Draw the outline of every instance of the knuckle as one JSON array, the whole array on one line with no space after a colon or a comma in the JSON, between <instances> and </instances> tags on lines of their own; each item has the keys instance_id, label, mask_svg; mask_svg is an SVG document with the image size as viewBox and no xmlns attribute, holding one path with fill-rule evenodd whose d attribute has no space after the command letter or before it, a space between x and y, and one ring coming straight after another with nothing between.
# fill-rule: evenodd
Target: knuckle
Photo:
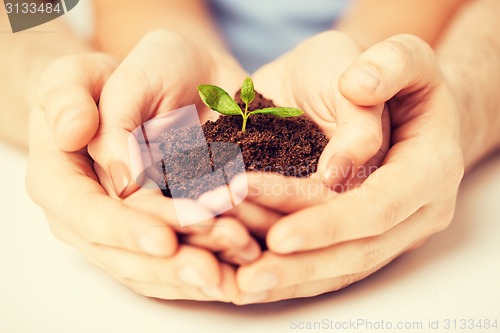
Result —
<instances>
[{"instance_id":1,"label":"knuckle","mask_svg":"<svg viewBox=\"0 0 500 333\"><path fill-rule=\"evenodd\" d=\"M426 63L435 63L435 53L430 45L418 36L410 34L400 34L390 38L384 42L387 52L397 61L402 64L403 68L413 67L416 62L420 63L423 58Z\"/></svg>"},{"instance_id":2,"label":"knuckle","mask_svg":"<svg viewBox=\"0 0 500 333\"><path fill-rule=\"evenodd\" d=\"M372 225L373 227L371 236L375 236L380 235L386 232L398 223L399 213L401 209L401 203L397 201L393 200L385 200L381 202L381 198L377 198L371 202L379 202L375 209L374 219L372 219Z\"/></svg>"},{"instance_id":3,"label":"knuckle","mask_svg":"<svg viewBox=\"0 0 500 333\"><path fill-rule=\"evenodd\" d=\"M408 68L411 64L411 53L407 45L398 39L390 39L385 41L383 45L384 49L384 53L386 54L386 57L390 59L391 63L395 64L399 64L402 68Z\"/></svg>"},{"instance_id":4,"label":"knuckle","mask_svg":"<svg viewBox=\"0 0 500 333\"><path fill-rule=\"evenodd\" d=\"M61 227L57 222L53 221L50 219L48 219L49 228L53 236L57 239L67 244L71 244L69 237L68 237L66 232L63 231Z\"/></svg>"},{"instance_id":5,"label":"knuckle","mask_svg":"<svg viewBox=\"0 0 500 333\"><path fill-rule=\"evenodd\" d=\"M381 149L383 140L382 131L380 124L366 124L361 128L362 132L362 143L363 145L371 155L368 157L371 157L377 153Z\"/></svg>"},{"instance_id":6,"label":"knuckle","mask_svg":"<svg viewBox=\"0 0 500 333\"><path fill-rule=\"evenodd\" d=\"M434 165L438 165L442 180L442 188L456 191L464 175L465 169L465 165L462 152L458 144L453 141L451 141L447 144L443 142L439 151L434 156Z\"/></svg>"},{"instance_id":7,"label":"knuckle","mask_svg":"<svg viewBox=\"0 0 500 333\"><path fill-rule=\"evenodd\" d=\"M333 219L326 219L321 220L317 220L319 224L316 228L315 226L312 231L314 236L318 241L318 245L316 248L329 246L341 241L341 233L339 233L339 225ZM335 201L331 201L317 207L317 209L320 209L319 216L335 216L337 215L335 211L336 209ZM313 225L312 223L309 225Z\"/></svg>"},{"instance_id":8,"label":"knuckle","mask_svg":"<svg viewBox=\"0 0 500 333\"><path fill-rule=\"evenodd\" d=\"M455 214L456 201L454 196L446 202L442 209L438 212L436 220L431 231L433 234L440 232L448 228L452 221Z\"/></svg>"},{"instance_id":9,"label":"knuckle","mask_svg":"<svg viewBox=\"0 0 500 333\"><path fill-rule=\"evenodd\" d=\"M461 181L464 175L465 170L465 166L463 154L458 145L454 145L454 149L450 149L446 151L445 159L448 163L449 169L448 167L447 173L449 177L457 187Z\"/></svg>"}]
</instances>

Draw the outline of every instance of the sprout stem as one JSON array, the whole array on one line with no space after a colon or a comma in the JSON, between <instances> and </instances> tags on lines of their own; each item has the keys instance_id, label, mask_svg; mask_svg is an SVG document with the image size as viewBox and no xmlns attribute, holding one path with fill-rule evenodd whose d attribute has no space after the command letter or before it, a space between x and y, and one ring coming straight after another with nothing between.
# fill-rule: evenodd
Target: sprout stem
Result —
<instances>
[{"instance_id":1,"label":"sprout stem","mask_svg":"<svg viewBox=\"0 0 500 333\"><path fill-rule=\"evenodd\" d=\"M248 103L245 103L245 109L243 115L242 114L243 118L242 130L243 134L246 130L247 121L249 116L248 109L249 106Z\"/></svg>"},{"instance_id":2,"label":"sprout stem","mask_svg":"<svg viewBox=\"0 0 500 333\"><path fill-rule=\"evenodd\" d=\"M246 128L248 116L243 116L243 119L242 132L245 132L246 130Z\"/></svg>"}]
</instances>

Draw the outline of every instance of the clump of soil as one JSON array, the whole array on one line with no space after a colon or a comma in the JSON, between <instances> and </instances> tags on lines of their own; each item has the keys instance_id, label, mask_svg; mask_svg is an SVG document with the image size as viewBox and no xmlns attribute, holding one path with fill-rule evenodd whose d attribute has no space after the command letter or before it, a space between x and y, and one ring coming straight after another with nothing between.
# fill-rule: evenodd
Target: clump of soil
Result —
<instances>
[{"instance_id":1,"label":"clump of soil","mask_svg":"<svg viewBox=\"0 0 500 333\"><path fill-rule=\"evenodd\" d=\"M203 142L202 134L199 128L185 128L162 134L160 138L160 149L165 152L165 158L159 163L164 176L158 181L164 195L195 199L204 193L220 186L221 169L226 185L237 174L232 170L238 170L238 157L240 149L246 171L259 171L272 172L291 177L307 177L316 171L319 158L328 140L317 125L304 116L289 118L285 118L263 115L253 115L248 119L247 130L242 134L242 116L222 116L216 121L208 121L201 126L208 146L191 147L193 142ZM273 102L258 94L248 109L253 110L274 106ZM242 109L244 105L237 93L236 100Z\"/></svg>"}]
</instances>

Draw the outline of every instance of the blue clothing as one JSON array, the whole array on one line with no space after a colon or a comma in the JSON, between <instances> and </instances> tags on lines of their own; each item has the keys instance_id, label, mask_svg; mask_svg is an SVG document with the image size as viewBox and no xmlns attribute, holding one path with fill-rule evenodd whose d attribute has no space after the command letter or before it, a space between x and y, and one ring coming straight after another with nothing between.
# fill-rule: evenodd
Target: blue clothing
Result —
<instances>
[{"instance_id":1,"label":"blue clothing","mask_svg":"<svg viewBox=\"0 0 500 333\"><path fill-rule=\"evenodd\" d=\"M318 33L330 29L346 9L349 0L218 0L210 0L208 3L218 23L222 33L231 51L238 59L246 70L252 72L294 47L305 39Z\"/></svg>"}]
</instances>

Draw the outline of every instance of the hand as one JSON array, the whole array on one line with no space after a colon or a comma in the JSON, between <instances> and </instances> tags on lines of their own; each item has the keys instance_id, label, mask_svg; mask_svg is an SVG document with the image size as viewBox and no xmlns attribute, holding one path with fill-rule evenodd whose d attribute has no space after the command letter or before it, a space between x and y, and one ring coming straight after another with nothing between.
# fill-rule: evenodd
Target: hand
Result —
<instances>
[{"instance_id":1,"label":"hand","mask_svg":"<svg viewBox=\"0 0 500 333\"><path fill-rule=\"evenodd\" d=\"M330 140L321 156L318 167L318 174L313 174L313 178L319 176L327 186L338 192L344 192L357 187L381 164L388 151L390 142L390 125L389 114L383 100L376 104L361 106L354 103L341 94L338 83L342 74L361 53L361 49L346 35L339 32L330 31L316 36L299 45L296 49L273 62L263 67L254 74L255 85L263 95L273 99L277 105L302 107L308 117L318 124ZM241 220L254 234L265 237L269 228L284 215L247 201L225 214ZM282 207L288 207L288 202L281 202ZM306 200L297 209L310 203ZM274 205L263 204L274 209Z\"/></svg>"},{"instance_id":2,"label":"hand","mask_svg":"<svg viewBox=\"0 0 500 333\"><path fill-rule=\"evenodd\" d=\"M250 184L249 201L285 213L291 213L272 225L267 236L268 252L257 262L240 268L237 273L238 287L244 292L258 296L258 302L269 302L286 298L305 297L340 289L374 272L404 252L419 246L432 235L446 228L452 219L458 187L463 174L464 166L459 144L457 107L446 83L443 79L431 48L416 37L400 34L374 46L361 55L341 77L339 85L342 95L356 105L373 106L387 101L390 110L392 127L392 145L381 167L373 173L355 190L341 194L329 193L325 195L300 194L300 186L318 186L314 179L291 180L276 176L270 181L285 186L291 183L297 195L273 197L264 192L269 176L249 175ZM363 72L370 77L363 79Z\"/></svg>"},{"instance_id":3,"label":"hand","mask_svg":"<svg viewBox=\"0 0 500 333\"><path fill-rule=\"evenodd\" d=\"M138 175L144 168L135 166L141 157L131 155L130 139L140 126L145 123L152 124L159 116L164 118L169 112L191 104L197 104L202 120L215 114L205 108L198 95L197 86L203 83L219 84L236 90L246 74L234 60L225 54L214 55L174 33L167 31L155 31L145 36L123 61L105 83L99 102L99 128L95 137L89 145L89 153L96 162L97 173L104 187L110 195L126 198L136 191L139 185L136 181ZM194 221L210 220L204 226L209 232L204 236L184 237L190 244L206 248L216 252L222 252L224 258L233 258L233 263L247 263L257 258L260 254L260 249L247 230L234 219L227 219L215 222L209 212L201 207L194 208L194 204L187 203L188 207L182 208L182 215L189 214ZM167 213L176 216L176 211L172 200L164 197L159 190L149 192L148 200L143 200L143 204L133 207L154 214L159 218L169 219ZM157 129L151 130L154 125L148 126L147 136L150 143L157 143L157 137L166 130ZM170 224L179 233L190 233L202 226L196 225L191 228ZM157 207L170 207L168 211ZM155 164L161 157L150 163ZM216 222L214 228L209 227Z\"/></svg>"},{"instance_id":4,"label":"hand","mask_svg":"<svg viewBox=\"0 0 500 333\"><path fill-rule=\"evenodd\" d=\"M346 35L338 32L330 31L318 35L302 43L294 50L257 71L254 76L255 84L263 95L275 98L276 104L286 106L298 106L320 127L330 140L320 159L318 167L319 174L326 185L340 192L361 182L368 174L362 175L355 170L367 166L379 166L386 154L389 147L390 133L389 115L384 110L384 100L378 103L363 106L353 103L341 94L338 83L342 74L361 53L361 49ZM348 180L352 181L346 186Z\"/></svg>"},{"instance_id":5,"label":"hand","mask_svg":"<svg viewBox=\"0 0 500 333\"><path fill-rule=\"evenodd\" d=\"M130 155L129 139L133 131L155 117L167 114L171 111L193 104L201 111L200 117L202 121L217 114L204 106L198 95L197 86L203 83L212 83L225 86L235 91L246 75L245 71L237 64L233 58L222 52L216 55L204 50L199 46L175 33L165 30L157 30L146 35L121 63L105 84L99 102L100 126L96 136L89 145L89 153L100 166L109 178L114 191L119 197L126 197L141 185L135 182L131 173L135 163ZM155 142L150 137L149 142Z\"/></svg>"},{"instance_id":6,"label":"hand","mask_svg":"<svg viewBox=\"0 0 500 333\"><path fill-rule=\"evenodd\" d=\"M151 199L153 190L141 189L125 200L118 200L107 195L93 169L93 161L87 153L85 146L97 129L98 121L96 102L107 79L116 66L116 62L108 56L101 54L90 54L65 57L53 63L47 70L41 83L40 97L32 112L30 122L30 149L27 178L28 193L45 211L52 231L55 236L77 248L90 260L121 282L143 295L171 299L218 300L227 301L233 298L236 291L234 284L234 270L230 267L219 263L211 252L187 245L178 245L177 236L170 225L178 225L170 205L155 205L154 214L136 209L137 206L150 208L158 203Z\"/></svg>"}]
</instances>

